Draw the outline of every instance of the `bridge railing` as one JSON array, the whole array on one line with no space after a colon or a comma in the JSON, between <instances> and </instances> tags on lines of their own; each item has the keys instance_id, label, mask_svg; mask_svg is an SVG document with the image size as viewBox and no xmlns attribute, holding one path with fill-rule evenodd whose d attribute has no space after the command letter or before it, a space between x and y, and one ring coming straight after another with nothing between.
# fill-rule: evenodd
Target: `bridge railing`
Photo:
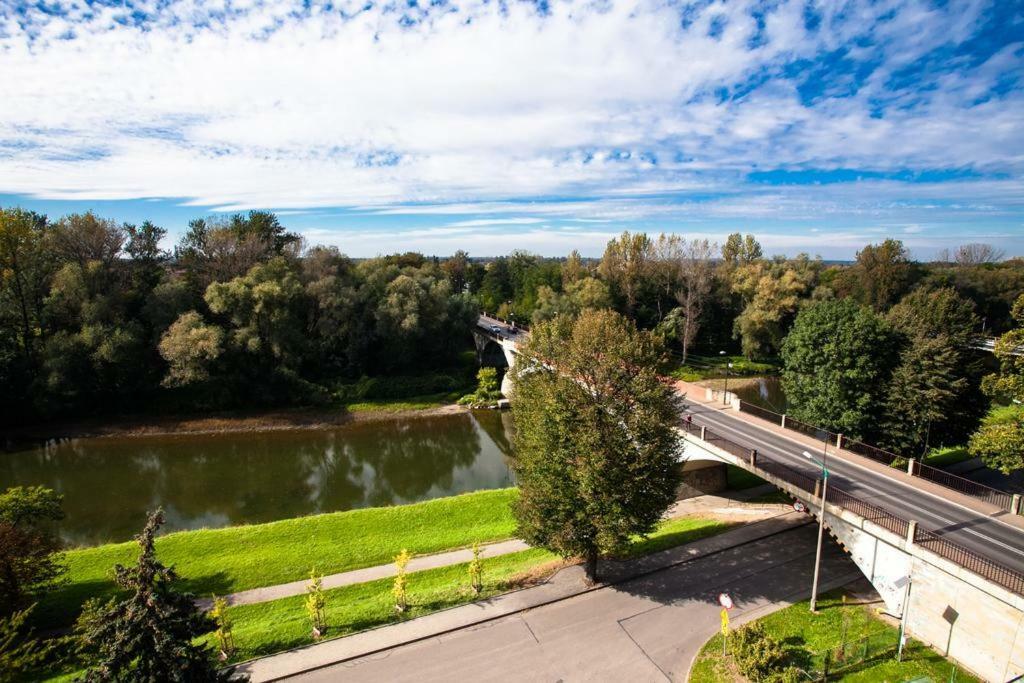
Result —
<instances>
[{"instance_id":1,"label":"bridge railing","mask_svg":"<svg viewBox=\"0 0 1024 683\"><path fill-rule=\"evenodd\" d=\"M913 541L927 550L956 564L1018 595L1024 595L1024 573L983 556L933 532L916 527ZM739 458L746 463L753 472L772 476L816 497L820 496L820 480L795 469L771 457L760 454L756 451L719 434L708 428L683 420L682 429L688 433L702 438L708 443ZM862 499L831 484L828 488L827 502L847 510L905 539L909 535L910 521L872 503Z\"/></svg>"},{"instance_id":2,"label":"bridge railing","mask_svg":"<svg viewBox=\"0 0 1024 683\"><path fill-rule=\"evenodd\" d=\"M905 458L889 451L830 431L741 400L739 404L740 411L841 448L888 466L898 466L907 462ZM996 506L1008 512L1013 512L1013 495L923 463L915 461L913 468L909 473Z\"/></svg>"},{"instance_id":3,"label":"bridge railing","mask_svg":"<svg viewBox=\"0 0 1024 683\"><path fill-rule=\"evenodd\" d=\"M918 528L915 533L914 543L965 568L974 573L1000 585L1018 595L1024 595L1024 574L980 555L934 533L923 529Z\"/></svg>"}]
</instances>

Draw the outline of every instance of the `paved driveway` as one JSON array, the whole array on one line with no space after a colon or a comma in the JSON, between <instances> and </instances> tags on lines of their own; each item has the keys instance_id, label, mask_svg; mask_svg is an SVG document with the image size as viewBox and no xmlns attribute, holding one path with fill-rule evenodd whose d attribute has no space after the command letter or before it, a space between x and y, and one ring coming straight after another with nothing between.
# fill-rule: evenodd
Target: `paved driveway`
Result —
<instances>
[{"instance_id":1,"label":"paved driveway","mask_svg":"<svg viewBox=\"0 0 1024 683\"><path fill-rule=\"evenodd\" d=\"M685 681L694 655L719 626L718 593L728 591L735 600L734 624L770 611L774 605L808 597L816 532L815 525L809 525L724 551L693 562L488 623L297 676L301 681L511 681ZM821 580L827 584L845 583L859 575L856 568L837 546L828 543Z\"/></svg>"}]
</instances>

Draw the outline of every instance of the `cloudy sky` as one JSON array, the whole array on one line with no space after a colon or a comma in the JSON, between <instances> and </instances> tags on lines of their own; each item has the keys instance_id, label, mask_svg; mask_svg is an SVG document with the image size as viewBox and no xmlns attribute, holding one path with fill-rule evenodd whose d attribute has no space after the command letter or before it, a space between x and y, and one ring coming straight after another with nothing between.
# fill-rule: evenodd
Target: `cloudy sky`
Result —
<instances>
[{"instance_id":1,"label":"cloudy sky","mask_svg":"<svg viewBox=\"0 0 1024 683\"><path fill-rule=\"evenodd\" d=\"M719 238L735 230L755 232L769 251L849 258L864 243L899 236L919 259L968 240L995 243L1012 255L1024 255L1024 1L822 2L505 1L201 2L197 0L0 2L0 206L19 205L57 215L89 209L122 221L155 220L177 236L192 217L257 208L276 209L288 227L357 256L409 249L445 255L460 247L482 256L524 247L544 254L600 254L607 239L625 228Z\"/></svg>"}]
</instances>

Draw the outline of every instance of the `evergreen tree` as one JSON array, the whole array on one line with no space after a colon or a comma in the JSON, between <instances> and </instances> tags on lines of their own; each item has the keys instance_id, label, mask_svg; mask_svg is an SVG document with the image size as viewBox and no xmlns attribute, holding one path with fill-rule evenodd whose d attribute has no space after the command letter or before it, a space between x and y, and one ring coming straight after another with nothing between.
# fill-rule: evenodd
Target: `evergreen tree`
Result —
<instances>
[{"instance_id":1,"label":"evergreen tree","mask_svg":"<svg viewBox=\"0 0 1024 683\"><path fill-rule=\"evenodd\" d=\"M133 567L115 566L116 585L129 594L127 598L110 604L98 618L90 620L90 628L84 635L85 640L98 654L98 663L86 672L85 681L180 682L225 681L246 681L229 670L218 671L207 648L193 644L196 638L216 628L214 620L199 611L191 594L178 591L174 585L179 578L172 568L164 567L156 558L154 539L164 520L162 509L158 509L149 516L146 526L137 539L141 550L137 564Z\"/></svg>"},{"instance_id":2,"label":"evergreen tree","mask_svg":"<svg viewBox=\"0 0 1024 683\"><path fill-rule=\"evenodd\" d=\"M613 311L586 310L576 320L563 315L535 327L516 367L515 442L520 497L515 509L521 539L565 556L584 556L588 578L596 579L598 555L624 547L633 535L649 533L674 499L679 479L679 437L674 428L680 410L674 392L660 381L655 368L662 354L656 339ZM530 363L530 359L544 359L544 363Z\"/></svg>"}]
</instances>

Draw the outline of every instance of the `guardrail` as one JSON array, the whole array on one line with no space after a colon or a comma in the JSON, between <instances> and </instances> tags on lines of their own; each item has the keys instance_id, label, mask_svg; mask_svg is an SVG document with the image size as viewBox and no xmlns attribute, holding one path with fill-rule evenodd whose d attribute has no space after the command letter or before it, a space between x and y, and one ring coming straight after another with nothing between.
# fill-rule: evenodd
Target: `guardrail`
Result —
<instances>
[{"instance_id":1,"label":"guardrail","mask_svg":"<svg viewBox=\"0 0 1024 683\"><path fill-rule=\"evenodd\" d=\"M953 562L982 577L1018 595L1024 595L1024 573L1002 565L935 533L916 526L914 536L914 543L937 555ZM773 458L734 441L690 420L683 420L681 428L686 432L699 438L744 461L753 472L773 476L815 497L820 497L820 478L811 477ZM909 535L910 521L830 484L827 495L827 502L850 511L867 520L904 538Z\"/></svg>"},{"instance_id":2,"label":"guardrail","mask_svg":"<svg viewBox=\"0 0 1024 683\"><path fill-rule=\"evenodd\" d=\"M888 466L892 466L907 462L906 458L885 450L801 421L796 419L741 400L739 404L739 410L783 427L849 451ZM907 470L908 474L920 477L991 504L1011 513L1015 513L1013 495L914 460L913 467Z\"/></svg>"}]
</instances>

